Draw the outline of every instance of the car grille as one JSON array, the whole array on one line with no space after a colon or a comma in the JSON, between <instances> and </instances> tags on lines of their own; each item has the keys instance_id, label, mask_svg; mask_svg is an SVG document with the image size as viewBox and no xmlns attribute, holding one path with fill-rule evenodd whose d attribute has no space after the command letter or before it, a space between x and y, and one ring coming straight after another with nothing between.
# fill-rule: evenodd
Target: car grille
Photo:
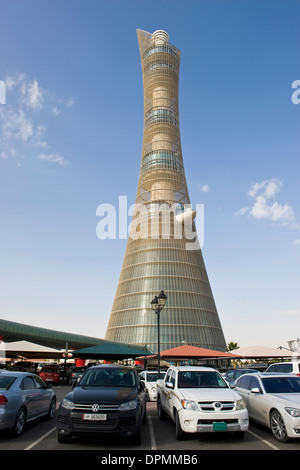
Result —
<instances>
[{"instance_id":1,"label":"car grille","mask_svg":"<svg viewBox=\"0 0 300 470\"><path fill-rule=\"evenodd\" d=\"M119 406L118 404L99 404L99 412L110 411L117 411ZM74 406L74 410L79 411L88 412L92 411L92 408L93 404L91 403L87 403L89 404L75 404Z\"/></svg>"},{"instance_id":2,"label":"car grille","mask_svg":"<svg viewBox=\"0 0 300 470\"><path fill-rule=\"evenodd\" d=\"M222 402L214 402L211 401L207 402L198 402L198 404L201 409L201 411L208 412L215 412L231 411L235 409L235 402L226 402L228 401ZM220 404L220 407L216 406L216 403Z\"/></svg>"},{"instance_id":3,"label":"car grille","mask_svg":"<svg viewBox=\"0 0 300 470\"><path fill-rule=\"evenodd\" d=\"M213 423L220 422L228 424L238 424L238 419L226 419L222 420L214 419L199 419L197 423L199 425L212 425Z\"/></svg>"},{"instance_id":4,"label":"car grille","mask_svg":"<svg viewBox=\"0 0 300 470\"><path fill-rule=\"evenodd\" d=\"M80 429L85 430L83 429L106 430L113 429L116 427L118 419L109 419L105 421L85 421L80 418L72 418L72 425L73 429Z\"/></svg>"}]
</instances>

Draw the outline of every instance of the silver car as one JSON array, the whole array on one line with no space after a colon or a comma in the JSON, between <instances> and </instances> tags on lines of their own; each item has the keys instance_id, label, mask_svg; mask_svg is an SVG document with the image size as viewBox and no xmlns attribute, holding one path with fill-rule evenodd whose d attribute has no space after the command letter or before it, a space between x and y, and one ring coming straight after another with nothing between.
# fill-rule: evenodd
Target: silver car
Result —
<instances>
[{"instance_id":1,"label":"silver car","mask_svg":"<svg viewBox=\"0 0 300 470\"><path fill-rule=\"evenodd\" d=\"M245 399L250 419L254 420L270 428L275 438L281 442L285 442L292 438L300 438L300 377L290 374L265 372L263 373L246 374L239 377L236 383L236 391Z\"/></svg>"},{"instance_id":2,"label":"silver car","mask_svg":"<svg viewBox=\"0 0 300 470\"><path fill-rule=\"evenodd\" d=\"M31 373L0 370L0 430L10 430L14 436L19 436L22 432L26 422L30 421L46 414L51 420L54 416L56 405L56 397L52 388L45 384L41 378L36 375Z\"/></svg>"}]
</instances>

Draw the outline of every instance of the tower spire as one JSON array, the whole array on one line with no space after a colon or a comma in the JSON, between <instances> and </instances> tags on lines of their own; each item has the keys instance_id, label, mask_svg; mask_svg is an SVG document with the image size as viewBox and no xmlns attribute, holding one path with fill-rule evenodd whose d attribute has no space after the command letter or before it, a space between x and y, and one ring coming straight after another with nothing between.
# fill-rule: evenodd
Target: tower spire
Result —
<instances>
[{"instance_id":1,"label":"tower spire","mask_svg":"<svg viewBox=\"0 0 300 470\"><path fill-rule=\"evenodd\" d=\"M179 81L180 51L169 43L169 34L162 30L156 30L153 34L137 29L142 68L144 95L144 122L142 154L139 179L136 197L137 211L133 218L135 232L130 234L106 334L106 339L134 344L146 344L155 352L157 341L156 320L150 305L151 301L156 293L164 290L169 298L161 317L161 344L163 350L180 345L184 342L191 345L220 350L225 350L226 344L200 249L187 249L185 233L179 230L175 220L183 214L182 210L190 203L183 163L179 125L178 90ZM168 233L164 231L165 212L169 215Z\"/></svg>"}]
</instances>

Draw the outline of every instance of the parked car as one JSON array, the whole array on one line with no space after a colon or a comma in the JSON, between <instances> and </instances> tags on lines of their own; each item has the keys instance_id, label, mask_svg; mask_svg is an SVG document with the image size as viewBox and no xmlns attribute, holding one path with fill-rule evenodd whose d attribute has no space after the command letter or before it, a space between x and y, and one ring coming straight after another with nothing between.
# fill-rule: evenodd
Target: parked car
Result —
<instances>
[{"instance_id":1,"label":"parked car","mask_svg":"<svg viewBox=\"0 0 300 470\"><path fill-rule=\"evenodd\" d=\"M43 367L48 366L52 366L59 367L59 364L55 362L51 362L45 361L43 362L41 362L37 364L35 373L39 374L41 371Z\"/></svg>"},{"instance_id":2,"label":"parked car","mask_svg":"<svg viewBox=\"0 0 300 470\"><path fill-rule=\"evenodd\" d=\"M158 375L158 371L143 371L139 374L140 376L140 380L144 382L146 390L146 400L149 401L156 401L157 397L157 388L156 383L158 379L163 379L166 373L167 372L160 372L159 378Z\"/></svg>"},{"instance_id":3,"label":"parked car","mask_svg":"<svg viewBox=\"0 0 300 470\"><path fill-rule=\"evenodd\" d=\"M236 380L242 375L247 373L251 373L258 372L257 370L253 369L245 369L242 368L238 369L234 369L227 371L224 375L223 373L223 378L229 383L235 383Z\"/></svg>"},{"instance_id":4,"label":"parked car","mask_svg":"<svg viewBox=\"0 0 300 470\"><path fill-rule=\"evenodd\" d=\"M69 385L73 385L78 379L80 379L88 368L87 366L74 366L69 369L67 375L67 382Z\"/></svg>"},{"instance_id":5,"label":"parked car","mask_svg":"<svg viewBox=\"0 0 300 470\"><path fill-rule=\"evenodd\" d=\"M234 390L230 388L219 372L212 368L197 366L185 366L179 367L171 366L168 370L164 380L157 380L157 406L159 419L163 419L168 414L175 423L175 433L177 441L183 439L190 433L225 432L234 432L237 437L242 438L249 425L248 414L244 399Z\"/></svg>"},{"instance_id":6,"label":"parked car","mask_svg":"<svg viewBox=\"0 0 300 470\"><path fill-rule=\"evenodd\" d=\"M19 436L22 432L26 423L41 416L46 415L51 419L54 417L56 406L56 397L54 391L37 375L30 373L14 371L10 371L0 370L0 430L9 429L14 436Z\"/></svg>"},{"instance_id":7,"label":"parked car","mask_svg":"<svg viewBox=\"0 0 300 470\"><path fill-rule=\"evenodd\" d=\"M26 361L18 361L12 365L7 366L6 370L17 371L30 372L35 373L36 371L36 365L34 362Z\"/></svg>"},{"instance_id":8,"label":"parked car","mask_svg":"<svg viewBox=\"0 0 300 470\"><path fill-rule=\"evenodd\" d=\"M300 362L298 361L293 361L289 362L284 362L274 363L269 366L266 371L267 372L278 373L276 372L290 373L297 374L295 375L300 376Z\"/></svg>"},{"instance_id":9,"label":"parked car","mask_svg":"<svg viewBox=\"0 0 300 470\"><path fill-rule=\"evenodd\" d=\"M243 375L237 380L235 389L245 400L250 418L270 428L272 433L277 440L281 442L285 442L291 438L300 438L300 378L292 374L273 373L266 372L264 373L259 373Z\"/></svg>"},{"instance_id":10,"label":"parked car","mask_svg":"<svg viewBox=\"0 0 300 470\"><path fill-rule=\"evenodd\" d=\"M64 397L59 407L57 423L57 436L59 443L67 442L73 435L100 434L104 435L115 434L125 437L131 437L136 444L141 444L142 423L146 418L146 394L144 386L140 381L136 370L132 367L120 365L106 364L89 368L71 392Z\"/></svg>"},{"instance_id":11,"label":"parked car","mask_svg":"<svg viewBox=\"0 0 300 470\"><path fill-rule=\"evenodd\" d=\"M59 373L59 368L56 366L44 366L39 374L39 375L42 379L44 382L53 384L58 385L59 385L60 374Z\"/></svg>"}]
</instances>

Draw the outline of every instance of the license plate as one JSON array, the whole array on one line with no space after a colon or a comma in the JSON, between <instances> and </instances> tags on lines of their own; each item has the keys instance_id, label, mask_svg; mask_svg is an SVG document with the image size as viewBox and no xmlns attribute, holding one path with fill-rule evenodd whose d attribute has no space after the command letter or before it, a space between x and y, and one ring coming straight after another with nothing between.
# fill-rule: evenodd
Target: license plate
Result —
<instances>
[{"instance_id":1,"label":"license plate","mask_svg":"<svg viewBox=\"0 0 300 470\"><path fill-rule=\"evenodd\" d=\"M86 420L99 421L105 421L107 419L107 415L105 414L83 414L83 415L82 419Z\"/></svg>"},{"instance_id":2,"label":"license plate","mask_svg":"<svg viewBox=\"0 0 300 470\"><path fill-rule=\"evenodd\" d=\"M214 422L213 425L213 431L227 431L227 424L224 422Z\"/></svg>"}]
</instances>

